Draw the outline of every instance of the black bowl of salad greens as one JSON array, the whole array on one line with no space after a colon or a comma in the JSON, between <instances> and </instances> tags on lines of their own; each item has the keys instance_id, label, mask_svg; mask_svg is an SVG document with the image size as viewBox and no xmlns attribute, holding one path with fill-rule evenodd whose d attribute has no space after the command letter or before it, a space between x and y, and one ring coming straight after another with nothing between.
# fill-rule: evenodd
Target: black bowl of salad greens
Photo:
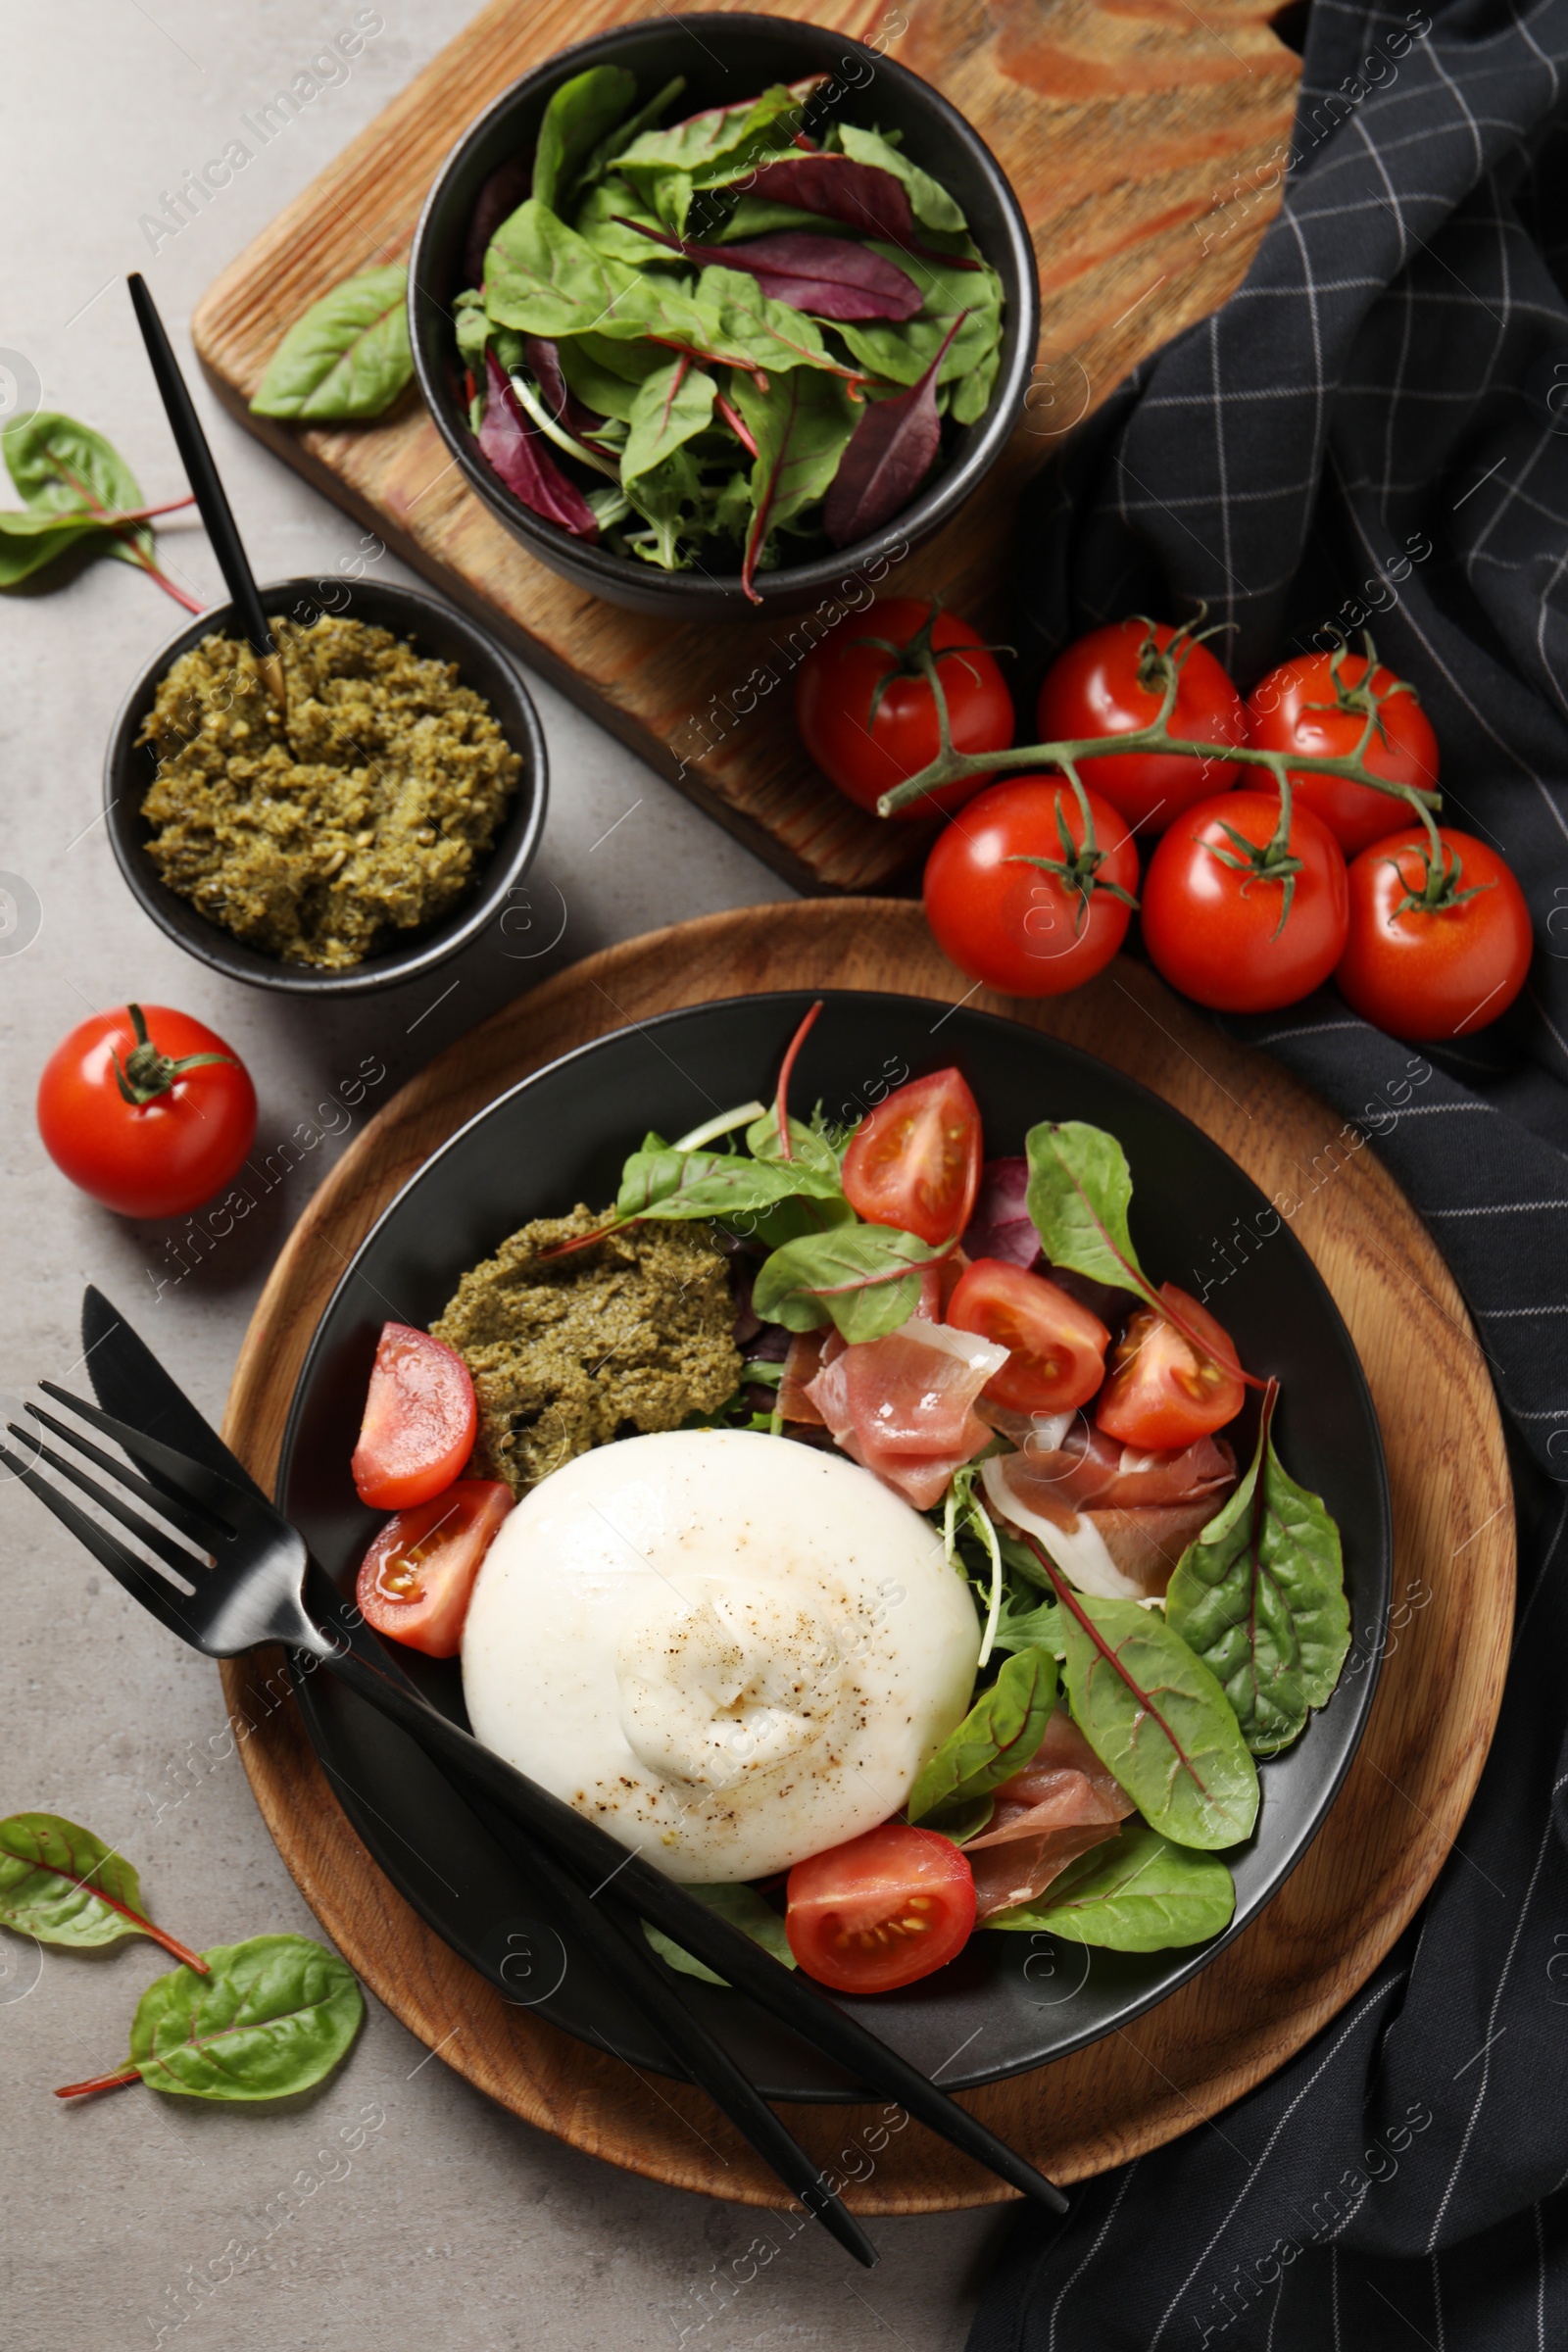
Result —
<instances>
[{"instance_id":1,"label":"black bowl of salad greens","mask_svg":"<svg viewBox=\"0 0 1568 2352\"><path fill-rule=\"evenodd\" d=\"M875 580L955 515L1001 454L1018 416L1036 352L1039 301L1034 252L1016 197L983 139L932 86L869 46L818 25L756 14L699 14L622 25L560 55L514 85L473 126L446 161L423 210L410 261L410 319L416 369L429 410L458 464L491 510L550 567L607 601L683 620L805 609L852 571Z\"/></svg>"}]
</instances>

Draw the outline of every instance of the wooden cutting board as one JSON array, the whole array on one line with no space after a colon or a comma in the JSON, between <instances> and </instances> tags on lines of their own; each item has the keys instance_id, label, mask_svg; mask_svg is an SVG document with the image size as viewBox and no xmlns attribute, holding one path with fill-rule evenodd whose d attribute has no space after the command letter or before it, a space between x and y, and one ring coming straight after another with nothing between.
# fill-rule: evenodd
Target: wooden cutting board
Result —
<instances>
[{"instance_id":1,"label":"wooden cutting board","mask_svg":"<svg viewBox=\"0 0 1568 2352\"><path fill-rule=\"evenodd\" d=\"M794 660L778 620L677 626L598 603L536 563L467 488L414 390L378 425L308 431L251 416L247 405L276 341L302 311L343 275L407 254L419 209L446 155L477 115L516 77L566 45L657 10L636 0L494 0L211 286L192 319L196 349L220 397L250 429L516 650L796 885L808 891L878 889L926 846L925 828L886 825L853 808L809 765L783 712ZM938 86L978 127L1008 173L1032 228L1043 281L1041 364L1011 446L961 516L889 579L899 594L936 594L1003 639L1019 491L1071 428L1145 355L1218 306L1240 281L1278 200L1299 64L1267 27L1275 0L773 0L773 14L808 18L870 40ZM759 664L772 670L778 689L747 690Z\"/></svg>"},{"instance_id":2,"label":"wooden cutting board","mask_svg":"<svg viewBox=\"0 0 1568 2352\"><path fill-rule=\"evenodd\" d=\"M1512 1619L1514 1527L1503 1440L1492 1387L1458 1294L1435 1247L1369 1145L1350 1146L1339 1118L1265 1057L1226 1039L1144 968L1121 959L1077 995L1024 1004L976 991L963 1000L1071 1041L1138 1079L1196 1120L1283 1206L1333 1294L1364 1364L1387 1447L1396 1534L1391 1627L1357 1627L1349 1673L1384 1649L1382 1676L1361 1747L1322 1832L1276 1900L1205 1971L1127 2029L1046 2068L965 2095L964 2101L1058 2181L1076 2180L1169 2140L1221 2110L1277 2068L1352 1996L1401 1932L1442 1865L1470 1801L1497 1715ZM889 899L802 903L722 913L635 940L578 963L505 1008L434 1060L351 1145L291 1235L256 1310L232 1386L224 1436L270 1491L287 1411L311 1335L349 1258L388 1201L457 1128L533 1068L610 1030L683 1004L770 991L823 987L897 990L950 1003L962 992L912 906ZM516 2114L592 2154L673 2184L755 2205L783 2202L776 2183L698 2089L647 2079L508 2002L433 1935L384 1879L342 1815L291 1700L279 1706L274 1654L223 1668L229 1707L258 1726L240 1744L254 1792L287 1865L321 1923L378 1997L445 2062ZM922 2212L1002 2200L1011 2192L917 2126L878 2138L876 2109L791 2106L790 2127L824 2167L858 2179L847 2200L864 2214Z\"/></svg>"}]
</instances>

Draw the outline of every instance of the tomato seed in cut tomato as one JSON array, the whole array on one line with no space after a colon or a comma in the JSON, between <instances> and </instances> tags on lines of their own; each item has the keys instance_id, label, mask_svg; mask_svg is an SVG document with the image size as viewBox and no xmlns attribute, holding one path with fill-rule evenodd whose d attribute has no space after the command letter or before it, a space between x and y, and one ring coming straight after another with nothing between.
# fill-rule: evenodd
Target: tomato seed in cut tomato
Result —
<instances>
[{"instance_id":1,"label":"tomato seed in cut tomato","mask_svg":"<svg viewBox=\"0 0 1568 2352\"><path fill-rule=\"evenodd\" d=\"M963 1854L950 1839L902 1822L891 1822L796 1865L788 1876L786 1935L800 1967L818 1981L846 1992L873 1992L896 1988L931 1973L960 1951L974 1925L975 1897L972 1873Z\"/></svg>"},{"instance_id":2,"label":"tomato seed in cut tomato","mask_svg":"<svg viewBox=\"0 0 1568 2352\"><path fill-rule=\"evenodd\" d=\"M979 1182L982 1149L980 1113L968 1087L957 1069L949 1068L900 1087L871 1111L853 1135L843 1163L844 1196L861 1218L911 1233L935 1247L954 1241L968 1223Z\"/></svg>"},{"instance_id":3,"label":"tomato seed in cut tomato","mask_svg":"<svg viewBox=\"0 0 1568 2352\"><path fill-rule=\"evenodd\" d=\"M433 1497L455 1481L471 1451L477 1424L476 1399L467 1366L456 1351L423 1331L390 1321L384 1326L376 1349L360 1436L351 1466L360 1498L375 1508L401 1510Z\"/></svg>"}]
</instances>

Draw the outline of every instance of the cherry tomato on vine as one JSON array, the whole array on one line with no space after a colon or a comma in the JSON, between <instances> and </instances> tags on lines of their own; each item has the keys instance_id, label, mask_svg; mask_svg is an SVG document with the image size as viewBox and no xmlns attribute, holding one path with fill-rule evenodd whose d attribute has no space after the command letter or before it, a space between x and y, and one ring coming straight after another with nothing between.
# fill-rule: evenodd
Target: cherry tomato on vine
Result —
<instances>
[{"instance_id":1,"label":"cherry tomato on vine","mask_svg":"<svg viewBox=\"0 0 1568 2352\"><path fill-rule=\"evenodd\" d=\"M1498 1018L1519 993L1529 969L1533 944L1529 907L1514 873L1487 843L1455 828L1441 827L1442 867L1433 869L1424 828L1419 826L1385 837L1364 850L1349 867L1349 935L1334 979L1353 1009L1377 1027L1409 1042L1437 1041L1474 1032Z\"/></svg>"},{"instance_id":2,"label":"cherry tomato on vine","mask_svg":"<svg viewBox=\"0 0 1568 2352\"><path fill-rule=\"evenodd\" d=\"M53 1053L40 1077L35 1110L40 1137L52 1159L76 1186L115 1211L135 1218L160 1218L186 1213L208 1200L236 1175L251 1149L257 1121L256 1096L248 1072L220 1037L200 1022L171 1007L129 1005L79 1023Z\"/></svg>"},{"instance_id":3,"label":"cherry tomato on vine","mask_svg":"<svg viewBox=\"0 0 1568 2352\"><path fill-rule=\"evenodd\" d=\"M1160 1286L1159 1298L1202 1346L1197 1348L1173 1320L1151 1306L1135 1312L1115 1349L1094 1417L1101 1429L1129 1447L1152 1451L1182 1448L1225 1426L1240 1409L1246 1393L1234 1345L1221 1325L1194 1298L1169 1283Z\"/></svg>"},{"instance_id":4,"label":"cherry tomato on vine","mask_svg":"<svg viewBox=\"0 0 1568 2352\"><path fill-rule=\"evenodd\" d=\"M1004 993L1031 998L1065 993L1088 981L1111 959L1125 937L1138 882L1138 851L1122 815L1093 788L1086 791L1096 847L1088 852L1082 811L1072 789L1059 778L1035 775L996 784L967 807L935 843L925 869L923 890L926 918L943 953L967 976Z\"/></svg>"},{"instance_id":5,"label":"cherry tomato on vine","mask_svg":"<svg viewBox=\"0 0 1568 2352\"><path fill-rule=\"evenodd\" d=\"M1159 713L1171 664L1180 665L1177 698L1168 723L1170 734L1194 741L1238 745L1247 739L1242 702L1226 671L1207 648L1183 630L1136 616L1095 630L1062 652L1046 675L1039 693L1036 715L1040 738L1054 742L1123 735L1149 727ZM1232 762L1150 751L1094 757L1083 763L1084 779L1148 837L1162 833L1181 811L1242 779L1244 770Z\"/></svg>"},{"instance_id":6,"label":"cherry tomato on vine","mask_svg":"<svg viewBox=\"0 0 1568 2352\"><path fill-rule=\"evenodd\" d=\"M935 699L918 658L926 650L934 657L946 697L955 749L970 755L1008 748L1014 739L1014 712L1005 680L977 632L961 619L925 601L896 598L874 602L868 610L850 613L813 646L800 666L795 701L797 721L807 752L831 782L858 806L875 811L879 798L917 774L937 756L940 745ZM953 783L897 808L894 815L907 819L952 812L990 781L981 774Z\"/></svg>"},{"instance_id":7,"label":"cherry tomato on vine","mask_svg":"<svg viewBox=\"0 0 1568 2352\"><path fill-rule=\"evenodd\" d=\"M1236 792L1204 802L1182 817L1160 840L1145 877L1142 898L1143 938L1152 959L1165 979L1206 1007L1233 1012L1264 1011L1298 1001L1330 977L1344 950L1348 924L1348 893L1344 856L1326 825L1308 809L1294 808L1287 844L1276 845L1281 804L1272 794Z\"/></svg>"},{"instance_id":8,"label":"cherry tomato on vine","mask_svg":"<svg viewBox=\"0 0 1568 2352\"><path fill-rule=\"evenodd\" d=\"M1440 754L1436 737L1413 690L1391 671L1341 646L1334 653L1304 656L1282 664L1260 681L1247 703L1248 740L1258 749L1335 758L1352 757L1360 744L1369 714L1379 719L1361 760L1371 772L1395 783L1436 789ZM1404 821L1407 805L1374 788L1351 780L1291 770L1296 806L1305 806L1329 825L1348 859Z\"/></svg>"},{"instance_id":9,"label":"cherry tomato on vine","mask_svg":"<svg viewBox=\"0 0 1568 2352\"><path fill-rule=\"evenodd\" d=\"M438 1658L459 1654L464 1623L480 1564L514 1500L505 1483L459 1479L434 1497L396 1514L381 1527L367 1552L358 1574L356 1601L375 1631Z\"/></svg>"},{"instance_id":10,"label":"cherry tomato on vine","mask_svg":"<svg viewBox=\"0 0 1568 2352\"><path fill-rule=\"evenodd\" d=\"M982 1139L979 1109L966 1083L956 1068L949 1068L898 1088L870 1111L854 1134L843 1160L844 1197L861 1218L911 1233L935 1247L956 1238L968 1223L981 1176Z\"/></svg>"},{"instance_id":11,"label":"cherry tomato on vine","mask_svg":"<svg viewBox=\"0 0 1568 2352\"><path fill-rule=\"evenodd\" d=\"M439 1494L456 1480L471 1450L478 1420L472 1379L461 1354L426 1332L389 1320L383 1327L376 1348L360 1434L350 1466L360 1498L373 1507L401 1511Z\"/></svg>"},{"instance_id":12,"label":"cherry tomato on vine","mask_svg":"<svg viewBox=\"0 0 1568 2352\"><path fill-rule=\"evenodd\" d=\"M1102 1386L1109 1333L1098 1317L1052 1281L1004 1260L981 1257L964 1268L952 1294L944 1318L951 1327L976 1334L1009 1349L1007 1363L985 1384L985 1396L1020 1413L1060 1413L1084 1405Z\"/></svg>"},{"instance_id":13,"label":"cherry tomato on vine","mask_svg":"<svg viewBox=\"0 0 1568 2352\"><path fill-rule=\"evenodd\" d=\"M946 1963L963 1947L974 1925L976 1902L972 1871L960 1848L938 1833L893 1821L794 1866L788 1876L785 1932L800 1968L815 1980L846 1992L873 1993L912 1983Z\"/></svg>"}]
</instances>

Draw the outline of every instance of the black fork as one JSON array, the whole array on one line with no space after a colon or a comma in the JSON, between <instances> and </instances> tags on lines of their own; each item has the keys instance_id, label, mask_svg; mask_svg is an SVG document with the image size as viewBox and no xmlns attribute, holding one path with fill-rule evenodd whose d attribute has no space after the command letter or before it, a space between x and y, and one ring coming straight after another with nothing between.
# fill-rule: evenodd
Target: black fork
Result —
<instances>
[{"instance_id":1,"label":"black fork","mask_svg":"<svg viewBox=\"0 0 1568 2352\"><path fill-rule=\"evenodd\" d=\"M584 1917L605 1897L657 1927L869 2087L892 2099L1015 2189L1058 2216L1067 2210L1062 2193L977 2119L885 2043L638 1854L510 1765L424 1700L405 1679L376 1666L316 1623L303 1598L310 1558L303 1538L270 1502L176 1449L47 1382L43 1393L120 1446L161 1483L154 1487L56 1418L29 1406L32 1416L137 1498L151 1519L16 1423L10 1434L37 1451L29 1461L0 1449L0 1462L37 1496L134 1598L188 1644L216 1659L275 1642L308 1653L393 1721L564 1866L588 1891ZM745 2093L748 2138L759 2109L773 2132L767 2161L859 2260L874 2259L874 2249L755 2089L659 1979L706 2069L712 2051L722 2062L722 2096L684 2046L680 2053L727 2113ZM138 1538L171 1573L153 1570L43 1476L44 1462ZM788 2175L777 2161L792 2151Z\"/></svg>"}]
</instances>

